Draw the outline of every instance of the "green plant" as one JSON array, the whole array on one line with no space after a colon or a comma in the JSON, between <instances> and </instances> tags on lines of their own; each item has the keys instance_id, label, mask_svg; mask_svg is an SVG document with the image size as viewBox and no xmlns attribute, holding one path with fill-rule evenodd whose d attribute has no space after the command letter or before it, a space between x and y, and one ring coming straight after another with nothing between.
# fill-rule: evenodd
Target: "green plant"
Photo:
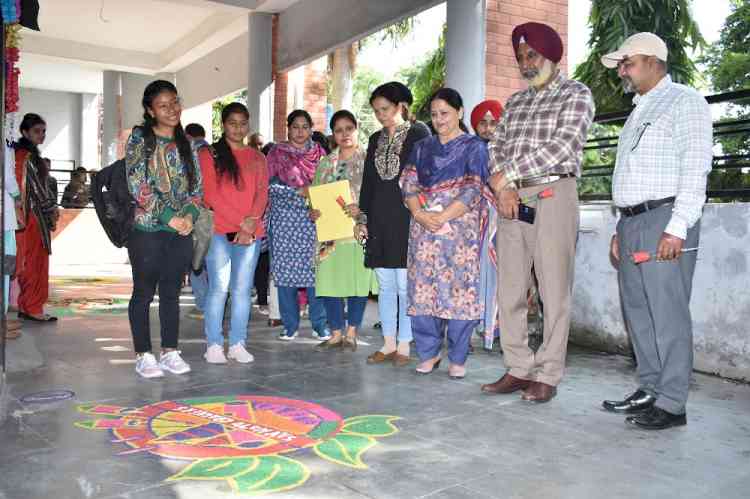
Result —
<instances>
[{"instance_id":1,"label":"green plant","mask_svg":"<svg viewBox=\"0 0 750 499\"><path fill-rule=\"evenodd\" d=\"M444 85L446 76L445 36L447 27L445 23L439 39L438 48L427 55L424 60L399 72L398 77L411 89L414 99L412 110L419 120L429 121L429 99L435 91Z\"/></svg>"},{"instance_id":2,"label":"green plant","mask_svg":"<svg viewBox=\"0 0 750 499\"><path fill-rule=\"evenodd\" d=\"M705 42L690 12L690 1L684 0L592 0L589 20L591 34L589 41L590 51L587 59L575 69L574 78L588 85L591 89L595 99L598 113L626 110L631 106L631 97L624 94L618 77L615 71L604 67L601 63L601 56L617 49L627 37L639 32L650 31L660 36L666 43L669 51L668 70L674 81L690 85L694 84L697 73L696 66L687 54L687 49L704 49Z\"/></svg>"}]
</instances>

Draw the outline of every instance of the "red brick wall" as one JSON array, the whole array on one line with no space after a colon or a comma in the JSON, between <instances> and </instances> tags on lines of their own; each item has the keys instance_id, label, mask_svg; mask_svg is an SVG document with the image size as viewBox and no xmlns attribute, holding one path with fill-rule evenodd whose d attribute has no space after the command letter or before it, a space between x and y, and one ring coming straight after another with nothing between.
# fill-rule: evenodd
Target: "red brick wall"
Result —
<instances>
[{"instance_id":1,"label":"red brick wall","mask_svg":"<svg viewBox=\"0 0 750 499\"><path fill-rule=\"evenodd\" d=\"M274 83L274 106L273 129L273 142L280 142L287 139L286 117L288 113L287 109L288 77L287 73L282 73L278 72L278 60L277 55L278 51L279 39L278 14L273 16L272 27L272 67Z\"/></svg>"},{"instance_id":2,"label":"red brick wall","mask_svg":"<svg viewBox=\"0 0 750 499\"><path fill-rule=\"evenodd\" d=\"M326 119L327 89L327 75L326 68L327 58L322 58L305 66L304 73L304 109L311 115L315 130L325 132L327 126Z\"/></svg>"},{"instance_id":3,"label":"red brick wall","mask_svg":"<svg viewBox=\"0 0 750 499\"><path fill-rule=\"evenodd\" d=\"M486 81L486 98L498 99L504 104L511 95L527 86L519 73L511 42L511 34L514 27L525 22L533 21L547 24L557 30L563 40L565 49L561 63L562 71L567 73L568 0L487 0Z\"/></svg>"}]
</instances>

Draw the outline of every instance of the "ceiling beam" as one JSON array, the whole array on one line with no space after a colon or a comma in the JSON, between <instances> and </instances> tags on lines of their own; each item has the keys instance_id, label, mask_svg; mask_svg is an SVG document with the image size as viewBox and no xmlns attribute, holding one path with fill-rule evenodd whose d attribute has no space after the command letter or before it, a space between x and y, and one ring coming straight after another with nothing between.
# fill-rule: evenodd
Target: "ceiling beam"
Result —
<instances>
[{"instance_id":1,"label":"ceiling beam","mask_svg":"<svg viewBox=\"0 0 750 499\"><path fill-rule=\"evenodd\" d=\"M165 66L164 71L173 72L198 59L246 32L248 28L248 14L243 12L239 14L222 12L214 14L189 33L163 51L159 55Z\"/></svg>"},{"instance_id":2,"label":"ceiling beam","mask_svg":"<svg viewBox=\"0 0 750 499\"><path fill-rule=\"evenodd\" d=\"M98 66L132 72L148 74L153 74L160 71L165 64L159 55L140 51L120 49L66 40L56 39L24 33L23 52L52 57L84 62Z\"/></svg>"},{"instance_id":3,"label":"ceiling beam","mask_svg":"<svg viewBox=\"0 0 750 499\"><path fill-rule=\"evenodd\" d=\"M327 54L336 48L351 43L402 19L416 14L438 4L444 0L374 0L302 0L282 12L279 17L280 42L279 47L279 70L287 71ZM336 19L336 29L331 29L331 19Z\"/></svg>"},{"instance_id":4,"label":"ceiling beam","mask_svg":"<svg viewBox=\"0 0 750 499\"><path fill-rule=\"evenodd\" d=\"M214 3L233 6L251 10L255 10L262 4L267 0L206 0L210 3Z\"/></svg>"}]
</instances>

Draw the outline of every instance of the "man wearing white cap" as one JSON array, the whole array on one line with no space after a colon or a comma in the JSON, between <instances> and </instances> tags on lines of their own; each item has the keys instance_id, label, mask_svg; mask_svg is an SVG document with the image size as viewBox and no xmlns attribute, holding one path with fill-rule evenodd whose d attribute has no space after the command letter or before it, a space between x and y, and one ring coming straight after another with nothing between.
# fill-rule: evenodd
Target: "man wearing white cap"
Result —
<instances>
[{"instance_id":1,"label":"man wearing white cap","mask_svg":"<svg viewBox=\"0 0 750 499\"><path fill-rule=\"evenodd\" d=\"M705 199L706 183L712 160L712 124L709 106L703 97L693 89L672 82L667 72L667 45L653 33L638 33L627 39L618 50L602 57L602 63L608 68L616 68L626 93L635 92L635 106L620 135L613 179L613 201L621 214L611 245L611 252L619 267L619 283L624 315L637 360L638 390L623 400L603 402L603 407L610 412L628 414L626 422L645 429L662 429L686 424L685 408L693 362L693 336L689 304L699 238L700 220ZM638 264L637 252L647 252L651 258Z\"/></svg>"}]
</instances>

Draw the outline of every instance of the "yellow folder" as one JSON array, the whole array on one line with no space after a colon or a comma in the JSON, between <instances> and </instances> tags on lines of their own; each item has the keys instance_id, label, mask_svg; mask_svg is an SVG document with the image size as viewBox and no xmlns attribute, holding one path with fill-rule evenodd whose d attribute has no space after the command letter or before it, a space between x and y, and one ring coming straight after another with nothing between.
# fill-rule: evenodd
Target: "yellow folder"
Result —
<instances>
[{"instance_id":1,"label":"yellow folder","mask_svg":"<svg viewBox=\"0 0 750 499\"><path fill-rule=\"evenodd\" d=\"M351 238L353 237L354 220L347 215L337 200L340 196L346 205L353 203L348 179L321 185L309 187L309 194L312 207L320 211L321 215L316 222L317 236L319 242Z\"/></svg>"}]
</instances>

